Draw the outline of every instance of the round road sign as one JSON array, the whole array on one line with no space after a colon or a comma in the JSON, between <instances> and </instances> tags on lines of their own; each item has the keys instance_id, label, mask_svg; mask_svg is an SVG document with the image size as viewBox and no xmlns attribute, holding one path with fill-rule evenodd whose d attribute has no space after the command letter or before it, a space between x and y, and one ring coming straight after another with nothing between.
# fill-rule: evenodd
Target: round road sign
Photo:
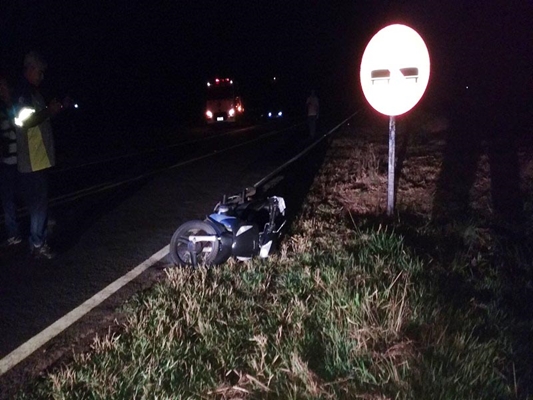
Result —
<instances>
[{"instance_id":1,"label":"round road sign","mask_svg":"<svg viewBox=\"0 0 533 400\"><path fill-rule=\"evenodd\" d=\"M395 116L403 114L413 108L421 98L428 84L430 72L430 62L428 50L421 36L413 29L404 25L394 24L384 28L375 34L366 47L362 58L360 70L360 79L363 92L370 105L380 113L390 116Z\"/></svg>"}]
</instances>

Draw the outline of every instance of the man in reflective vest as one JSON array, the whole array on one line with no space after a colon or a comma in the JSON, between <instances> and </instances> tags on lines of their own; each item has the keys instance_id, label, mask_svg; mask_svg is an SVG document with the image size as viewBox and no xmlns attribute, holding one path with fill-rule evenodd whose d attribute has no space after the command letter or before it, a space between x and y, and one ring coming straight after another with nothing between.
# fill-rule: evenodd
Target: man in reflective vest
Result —
<instances>
[{"instance_id":1,"label":"man in reflective vest","mask_svg":"<svg viewBox=\"0 0 533 400\"><path fill-rule=\"evenodd\" d=\"M30 246L32 255L39 259L52 259L54 255L46 241L47 237L46 232L48 216L48 169L55 165L55 149L50 118L59 113L63 107L57 100L53 100L47 105L39 90L47 65L45 61L35 52L30 52L25 57L22 83L14 96L17 108L15 122L18 127L17 138L18 164L23 192L27 203L30 215Z\"/></svg>"}]
</instances>

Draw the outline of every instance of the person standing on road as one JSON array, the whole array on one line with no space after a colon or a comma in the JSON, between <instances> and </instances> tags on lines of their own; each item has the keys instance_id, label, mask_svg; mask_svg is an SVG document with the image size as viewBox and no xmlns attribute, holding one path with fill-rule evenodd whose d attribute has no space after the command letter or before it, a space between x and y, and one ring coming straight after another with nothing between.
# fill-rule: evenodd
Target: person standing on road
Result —
<instances>
[{"instance_id":1,"label":"person standing on road","mask_svg":"<svg viewBox=\"0 0 533 400\"><path fill-rule=\"evenodd\" d=\"M316 131L316 125L319 114L319 101L316 95L315 90L312 90L310 95L307 99L306 103L307 111L307 115L309 130L309 134L311 138L314 138Z\"/></svg>"},{"instance_id":2,"label":"person standing on road","mask_svg":"<svg viewBox=\"0 0 533 400\"><path fill-rule=\"evenodd\" d=\"M39 87L43 80L47 64L37 53L32 51L25 56L22 82L16 93L15 100L16 115L15 124L19 127L17 135L18 169L20 174L23 193L30 213L30 242L31 254L37 259L52 259L54 255L47 242L48 202L48 170L55 165L55 152L54 141L50 118L58 114L63 108L62 104L55 99L47 104L39 90Z\"/></svg>"},{"instance_id":3,"label":"person standing on road","mask_svg":"<svg viewBox=\"0 0 533 400\"><path fill-rule=\"evenodd\" d=\"M7 75L0 71L0 193L5 219L5 223L7 234L7 241L3 244L6 246L11 246L19 244L22 240L20 236L18 223L16 217L16 208L15 195L18 182L17 157L16 130L13 121L13 111L11 93L11 86L8 81Z\"/></svg>"}]
</instances>

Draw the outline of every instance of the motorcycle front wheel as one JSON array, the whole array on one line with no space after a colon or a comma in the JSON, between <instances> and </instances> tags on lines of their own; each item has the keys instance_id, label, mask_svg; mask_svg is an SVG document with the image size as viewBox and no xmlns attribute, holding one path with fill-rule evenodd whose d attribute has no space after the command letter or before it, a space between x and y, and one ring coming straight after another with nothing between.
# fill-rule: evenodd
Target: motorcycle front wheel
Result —
<instances>
[{"instance_id":1,"label":"motorcycle front wheel","mask_svg":"<svg viewBox=\"0 0 533 400\"><path fill-rule=\"evenodd\" d=\"M176 230L171 239L169 250L169 254L171 259L174 264L182 266L213 265L218 253L220 249L220 245L215 228L210 224L204 221L198 220L193 220L184 223ZM209 237L215 240L205 240L205 237ZM203 240L200 236L204 236Z\"/></svg>"}]
</instances>

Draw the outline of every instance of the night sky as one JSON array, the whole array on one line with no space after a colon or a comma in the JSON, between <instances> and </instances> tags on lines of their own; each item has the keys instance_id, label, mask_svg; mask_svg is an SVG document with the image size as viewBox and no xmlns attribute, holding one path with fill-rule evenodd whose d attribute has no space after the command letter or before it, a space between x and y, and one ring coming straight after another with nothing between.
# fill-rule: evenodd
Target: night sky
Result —
<instances>
[{"instance_id":1,"label":"night sky","mask_svg":"<svg viewBox=\"0 0 533 400\"><path fill-rule=\"evenodd\" d=\"M310 89L317 88L324 110L342 115L354 110L362 100L358 77L360 60L366 44L379 29L391 23L405 23L419 32L428 44L432 65L427 100L454 102L465 84L477 87L484 96L516 98L514 90L524 91L533 73L533 3L529 0L471 0L462 2L369 0L333 1L329 0L209 1L205 0L162 2L126 0L107 1L51 1L13 0L0 5L0 46L1 68L19 74L24 53L33 48L41 53L49 65L42 91L61 96L67 93L80 103L80 111L97 126L134 126L188 122L201 118L206 81L216 76L230 76L238 82L246 107L258 106L265 83L273 76L277 76L295 110L302 106Z\"/></svg>"}]
</instances>

